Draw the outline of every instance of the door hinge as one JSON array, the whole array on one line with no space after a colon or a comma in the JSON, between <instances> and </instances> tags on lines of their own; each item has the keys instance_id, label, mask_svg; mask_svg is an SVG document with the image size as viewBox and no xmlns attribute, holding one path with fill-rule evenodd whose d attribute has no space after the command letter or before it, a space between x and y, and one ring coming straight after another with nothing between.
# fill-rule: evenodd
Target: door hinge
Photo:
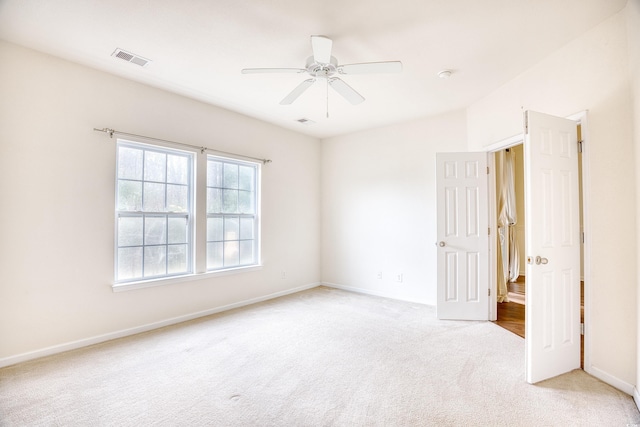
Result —
<instances>
[{"instance_id":1,"label":"door hinge","mask_svg":"<svg viewBox=\"0 0 640 427\"><path fill-rule=\"evenodd\" d=\"M583 153L583 142L584 142L582 139L580 142L579 140L577 144L578 146L578 153Z\"/></svg>"},{"instance_id":2,"label":"door hinge","mask_svg":"<svg viewBox=\"0 0 640 427\"><path fill-rule=\"evenodd\" d=\"M490 232L491 228L489 226L488 231L488 235L492 234Z\"/></svg>"},{"instance_id":3,"label":"door hinge","mask_svg":"<svg viewBox=\"0 0 640 427\"><path fill-rule=\"evenodd\" d=\"M488 292L488 296L491 296L491 290L489 287Z\"/></svg>"},{"instance_id":4,"label":"door hinge","mask_svg":"<svg viewBox=\"0 0 640 427\"><path fill-rule=\"evenodd\" d=\"M528 111L525 111L524 114L524 133L526 136L529 132L528 119Z\"/></svg>"},{"instance_id":5,"label":"door hinge","mask_svg":"<svg viewBox=\"0 0 640 427\"><path fill-rule=\"evenodd\" d=\"M488 175L490 173L490 169L487 165L486 172Z\"/></svg>"},{"instance_id":6,"label":"door hinge","mask_svg":"<svg viewBox=\"0 0 640 427\"><path fill-rule=\"evenodd\" d=\"M585 232L581 232L580 235L582 245L583 244L585 244Z\"/></svg>"},{"instance_id":7,"label":"door hinge","mask_svg":"<svg viewBox=\"0 0 640 427\"><path fill-rule=\"evenodd\" d=\"M580 334L583 335L585 334L585 327L584 323L581 323L580 326Z\"/></svg>"}]
</instances>

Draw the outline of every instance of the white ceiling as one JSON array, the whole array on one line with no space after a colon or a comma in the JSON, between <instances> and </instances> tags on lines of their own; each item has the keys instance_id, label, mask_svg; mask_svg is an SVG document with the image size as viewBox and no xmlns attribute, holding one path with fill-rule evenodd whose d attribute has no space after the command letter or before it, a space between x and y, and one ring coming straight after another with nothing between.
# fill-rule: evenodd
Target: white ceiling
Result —
<instances>
[{"instance_id":1,"label":"white ceiling","mask_svg":"<svg viewBox=\"0 0 640 427\"><path fill-rule=\"evenodd\" d=\"M0 38L85 65L191 97L313 136L323 138L399 122L462 108L483 97L574 38L624 8L626 0L228 0L0 0ZM328 101L330 117L326 118L327 87L317 83L290 106L280 106L279 101L308 76L296 74L242 75L240 69L250 67L269 67L304 68L306 58L311 55L310 35L325 35L333 40L333 54L341 64L394 60L401 60L404 68L402 74L348 75L341 78L367 99L354 107L330 89ZM117 47L152 60L151 64L143 68L110 56ZM439 79L436 74L445 68L455 71L449 80ZM295 121L301 118L311 119L316 123L303 125Z\"/></svg>"}]
</instances>

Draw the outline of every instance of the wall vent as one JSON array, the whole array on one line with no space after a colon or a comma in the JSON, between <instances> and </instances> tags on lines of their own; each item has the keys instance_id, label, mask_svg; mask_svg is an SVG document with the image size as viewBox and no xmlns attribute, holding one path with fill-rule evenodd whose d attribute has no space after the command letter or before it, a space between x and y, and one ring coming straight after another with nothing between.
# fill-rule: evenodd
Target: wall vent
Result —
<instances>
[{"instance_id":1,"label":"wall vent","mask_svg":"<svg viewBox=\"0 0 640 427\"><path fill-rule=\"evenodd\" d=\"M151 60L144 58L140 56L123 50L118 48L112 53L112 57L113 56L132 63L144 67L151 62Z\"/></svg>"}]
</instances>

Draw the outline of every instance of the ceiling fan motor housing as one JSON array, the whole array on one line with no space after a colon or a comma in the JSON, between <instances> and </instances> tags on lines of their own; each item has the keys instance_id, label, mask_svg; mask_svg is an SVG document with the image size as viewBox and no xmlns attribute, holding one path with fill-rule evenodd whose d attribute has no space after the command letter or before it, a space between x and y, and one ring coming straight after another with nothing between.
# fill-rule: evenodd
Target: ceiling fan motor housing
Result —
<instances>
[{"instance_id":1,"label":"ceiling fan motor housing","mask_svg":"<svg viewBox=\"0 0 640 427\"><path fill-rule=\"evenodd\" d=\"M338 72L338 63L337 59L332 55L330 59L330 63L322 63L316 62L313 56L307 57L306 65L306 69L307 73L314 77L319 77L324 78L332 76Z\"/></svg>"}]
</instances>

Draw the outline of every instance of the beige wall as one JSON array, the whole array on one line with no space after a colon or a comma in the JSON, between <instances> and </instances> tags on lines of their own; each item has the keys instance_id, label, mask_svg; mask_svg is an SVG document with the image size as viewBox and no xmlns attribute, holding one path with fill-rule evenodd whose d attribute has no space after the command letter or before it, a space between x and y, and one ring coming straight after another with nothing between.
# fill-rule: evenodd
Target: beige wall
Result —
<instances>
[{"instance_id":1,"label":"beige wall","mask_svg":"<svg viewBox=\"0 0 640 427\"><path fill-rule=\"evenodd\" d=\"M18 355L124 331L320 282L319 189L320 141L233 113L0 41L0 193L3 197L0 212L0 365L15 361ZM128 132L211 147L274 160L263 168L262 191L262 243L264 267L259 271L125 292L112 293L113 268L115 143L104 134L92 131L92 127L110 127Z\"/></svg>"},{"instance_id":2,"label":"beige wall","mask_svg":"<svg viewBox=\"0 0 640 427\"><path fill-rule=\"evenodd\" d=\"M626 14L624 10L573 41L501 88L468 108L469 149L475 151L521 132L523 108L561 116L566 116L588 109L588 126L586 133L588 156L587 172L588 180L585 184L587 235L590 262L586 273L589 279L586 304L590 306L587 327L591 357L586 368L590 372L628 392L633 389L636 379L636 237L636 195L630 183L635 182L635 160L628 154L633 152L631 114L632 97L630 91L626 26Z\"/></svg>"}]
</instances>

